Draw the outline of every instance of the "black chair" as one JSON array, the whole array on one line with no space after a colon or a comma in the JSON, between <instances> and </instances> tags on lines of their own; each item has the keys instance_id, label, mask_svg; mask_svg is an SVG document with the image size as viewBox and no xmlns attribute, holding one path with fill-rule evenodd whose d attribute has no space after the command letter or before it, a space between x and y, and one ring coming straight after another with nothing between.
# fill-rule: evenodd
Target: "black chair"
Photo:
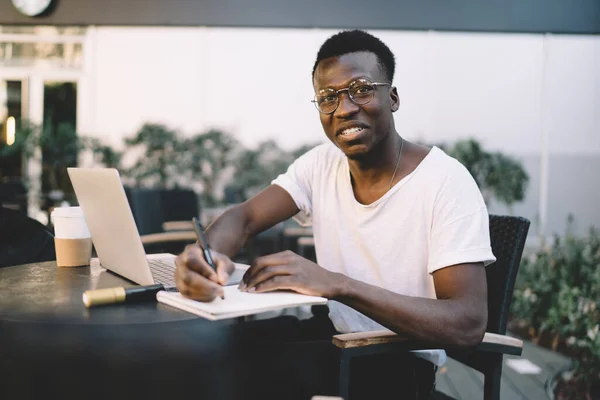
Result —
<instances>
[{"instance_id":1,"label":"black chair","mask_svg":"<svg viewBox=\"0 0 600 400\"><path fill-rule=\"evenodd\" d=\"M251 260L257 257L275 253L282 251L283 235L284 228L283 223L279 223L268 229L256 235L250 239L244 249L249 259Z\"/></svg>"},{"instance_id":2,"label":"black chair","mask_svg":"<svg viewBox=\"0 0 600 400\"><path fill-rule=\"evenodd\" d=\"M515 282L530 223L528 220L519 217L490 215L490 225L491 247L498 261L486 268L488 292L488 323L485 336L481 344L472 350L445 349L449 356L466 365L484 373L484 388L483 399L488 400L499 400L503 354L521 355L523 344L520 340L506 336L507 320ZM355 357L370 354L395 353L427 348L435 348L435 346L420 346L388 331L376 331L334 335L333 342L340 350L340 377L339 388L340 394L344 399L349 400L350 362ZM437 393L432 398L448 398L447 396Z\"/></svg>"},{"instance_id":3,"label":"black chair","mask_svg":"<svg viewBox=\"0 0 600 400\"><path fill-rule=\"evenodd\" d=\"M238 204L243 202L247 200L244 189L240 188L230 185L229 185L224 188L224 199L226 204Z\"/></svg>"},{"instance_id":4,"label":"black chair","mask_svg":"<svg viewBox=\"0 0 600 400\"><path fill-rule=\"evenodd\" d=\"M161 232L163 231L162 225L164 220L163 208L161 202L161 189L135 188L125 188L126 195L140 235Z\"/></svg>"},{"instance_id":5,"label":"black chair","mask_svg":"<svg viewBox=\"0 0 600 400\"><path fill-rule=\"evenodd\" d=\"M194 216L199 218L201 213L198 197L193 190L185 189L160 190L160 201L162 206L163 220L163 230L164 228L164 223L167 222L184 221L189 222Z\"/></svg>"},{"instance_id":6,"label":"black chair","mask_svg":"<svg viewBox=\"0 0 600 400\"><path fill-rule=\"evenodd\" d=\"M177 254L181 252L187 244L195 242L196 238L191 223L192 217L200 217L199 201L195 192L188 189L155 189L126 187L125 191L143 244L147 254L158 253L170 253Z\"/></svg>"},{"instance_id":7,"label":"black chair","mask_svg":"<svg viewBox=\"0 0 600 400\"><path fill-rule=\"evenodd\" d=\"M46 261L56 260L53 234L47 227L35 220L28 217L24 212L10 209L4 207L0 207L0 267L5 267L15 265Z\"/></svg>"},{"instance_id":8,"label":"black chair","mask_svg":"<svg viewBox=\"0 0 600 400\"><path fill-rule=\"evenodd\" d=\"M4 207L22 211L23 212L27 212L27 189L24 184L20 179L12 178L3 178L0 182L0 207Z\"/></svg>"}]
</instances>

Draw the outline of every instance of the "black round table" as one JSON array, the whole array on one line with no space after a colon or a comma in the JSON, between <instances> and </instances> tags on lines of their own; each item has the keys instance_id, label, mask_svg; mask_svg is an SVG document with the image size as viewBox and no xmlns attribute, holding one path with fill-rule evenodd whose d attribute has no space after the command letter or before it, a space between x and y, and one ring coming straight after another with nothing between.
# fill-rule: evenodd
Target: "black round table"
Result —
<instances>
[{"instance_id":1,"label":"black round table","mask_svg":"<svg viewBox=\"0 0 600 400\"><path fill-rule=\"evenodd\" d=\"M237 321L208 321L180 310L155 302L113 305L86 309L82 301L84 290L118 286L132 286L133 284L107 271L94 259L89 267L59 268L54 261L0 268L0 394L1 399L42 398L174 398L178 396L212 399L228 399L239 398L238 385L232 384L231 376L240 375L239 338L236 334Z\"/></svg>"},{"instance_id":2,"label":"black round table","mask_svg":"<svg viewBox=\"0 0 600 400\"><path fill-rule=\"evenodd\" d=\"M127 324L159 323L192 320L199 320L196 316L160 303L152 302L112 305L87 309L82 302L82 295L85 290L120 286L125 287L135 286L130 282L102 268L97 259L92 259L90 266L78 267L57 267L54 261L0 268L0 321L25 324L29 323L42 324L114 325Z\"/></svg>"},{"instance_id":3,"label":"black round table","mask_svg":"<svg viewBox=\"0 0 600 400\"><path fill-rule=\"evenodd\" d=\"M291 339L297 334L298 320L291 316L257 321L242 321L238 319L210 321L157 302L112 305L86 309L82 300L84 290L120 286L132 286L129 282L107 271L94 259L89 267L59 268L54 261L0 268L0 399L170 399L185 398L217 400L283 398L311 398L299 395L294 384L317 379L320 375L319 364L323 354L332 354L336 351L330 340L308 341ZM278 385L277 395L273 398L271 389Z\"/></svg>"}]
</instances>

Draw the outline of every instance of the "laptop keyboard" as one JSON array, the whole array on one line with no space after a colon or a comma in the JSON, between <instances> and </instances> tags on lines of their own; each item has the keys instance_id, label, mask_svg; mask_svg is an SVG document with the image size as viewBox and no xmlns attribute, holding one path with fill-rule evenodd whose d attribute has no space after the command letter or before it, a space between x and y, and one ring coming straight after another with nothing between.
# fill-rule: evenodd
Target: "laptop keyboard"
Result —
<instances>
[{"instance_id":1,"label":"laptop keyboard","mask_svg":"<svg viewBox=\"0 0 600 400\"><path fill-rule=\"evenodd\" d=\"M174 276L175 270L175 266L172 260L167 261L160 259L148 259L148 263L153 277L156 283L162 284L166 287L175 287L175 280Z\"/></svg>"}]
</instances>

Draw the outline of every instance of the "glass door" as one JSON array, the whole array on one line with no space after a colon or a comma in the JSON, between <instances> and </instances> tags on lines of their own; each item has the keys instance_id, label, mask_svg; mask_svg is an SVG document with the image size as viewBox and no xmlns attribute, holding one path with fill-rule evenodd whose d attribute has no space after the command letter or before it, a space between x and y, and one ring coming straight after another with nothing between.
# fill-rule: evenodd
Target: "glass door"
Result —
<instances>
[{"instance_id":1,"label":"glass door","mask_svg":"<svg viewBox=\"0 0 600 400\"><path fill-rule=\"evenodd\" d=\"M19 80L2 80L0 83L0 99L2 99L0 106L0 126L2 138L0 142L0 151L2 155L0 162L0 174L2 178L13 177L20 177L22 172L21 165L22 158L20 152L10 151L15 146L16 134L16 124L23 116L23 82Z\"/></svg>"},{"instance_id":2,"label":"glass door","mask_svg":"<svg viewBox=\"0 0 600 400\"><path fill-rule=\"evenodd\" d=\"M66 166L76 165L77 149L76 142L73 138L77 123L76 116L78 111L76 105L80 100L78 94L82 80L86 75L84 59L91 57L93 53L84 51L89 38L86 27L38 26L0 26L0 179L21 180L27 189L27 214L41 222L47 222L49 208L64 200L71 201L72 189L66 174ZM27 130L33 146L25 151L16 151Z\"/></svg>"},{"instance_id":3,"label":"glass door","mask_svg":"<svg viewBox=\"0 0 600 400\"><path fill-rule=\"evenodd\" d=\"M72 203L74 199L74 193L67 172L67 167L77 166L78 149L77 130L77 82L44 81L43 105L42 156L42 191L47 197L47 203L44 208L50 208L65 200Z\"/></svg>"},{"instance_id":4,"label":"glass door","mask_svg":"<svg viewBox=\"0 0 600 400\"><path fill-rule=\"evenodd\" d=\"M0 79L0 202L2 206L25 211L27 206L27 193L24 179L26 158L23 153L23 137L20 137L20 123L25 118L27 110L27 81L23 79Z\"/></svg>"}]
</instances>

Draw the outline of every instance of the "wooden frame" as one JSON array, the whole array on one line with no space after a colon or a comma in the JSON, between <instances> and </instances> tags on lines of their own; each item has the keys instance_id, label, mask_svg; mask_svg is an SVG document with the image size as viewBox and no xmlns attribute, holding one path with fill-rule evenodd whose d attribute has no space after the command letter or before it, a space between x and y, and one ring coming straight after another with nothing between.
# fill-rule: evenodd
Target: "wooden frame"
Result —
<instances>
[{"instance_id":1,"label":"wooden frame","mask_svg":"<svg viewBox=\"0 0 600 400\"><path fill-rule=\"evenodd\" d=\"M141 237L143 245L147 245L164 243L175 242L196 241L196 237L194 231L170 231L166 232L163 232L151 234L143 235Z\"/></svg>"},{"instance_id":2,"label":"wooden frame","mask_svg":"<svg viewBox=\"0 0 600 400\"><path fill-rule=\"evenodd\" d=\"M340 368L339 395L344 399L349 399L350 363L352 359L359 356L379 354L402 353L413 350L420 350L436 348L435 346L429 346L407 339L387 330L380 331L362 332L335 335L332 341L335 346L340 349ZM496 353L500 359L500 366L503 354L522 355L523 342L517 338L486 332L482 341L478 346L466 352L478 353L476 352ZM486 380L485 385L489 388L483 390L490 391L492 386L498 383ZM490 364L494 368L496 363Z\"/></svg>"},{"instance_id":3,"label":"wooden frame","mask_svg":"<svg viewBox=\"0 0 600 400\"><path fill-rule=\"evenodd\" d=\"M376 331L352 333L335 335L332 341L335 346L341 349L355 348L374 345L409 342L408 340L390 331L383 330L381 331ZM505 354L518 355L522 355L523 345L523 341L513 337L486 332L482 341L474 350L479 351L497 352Z\"/></svg>"}]
</instances>

